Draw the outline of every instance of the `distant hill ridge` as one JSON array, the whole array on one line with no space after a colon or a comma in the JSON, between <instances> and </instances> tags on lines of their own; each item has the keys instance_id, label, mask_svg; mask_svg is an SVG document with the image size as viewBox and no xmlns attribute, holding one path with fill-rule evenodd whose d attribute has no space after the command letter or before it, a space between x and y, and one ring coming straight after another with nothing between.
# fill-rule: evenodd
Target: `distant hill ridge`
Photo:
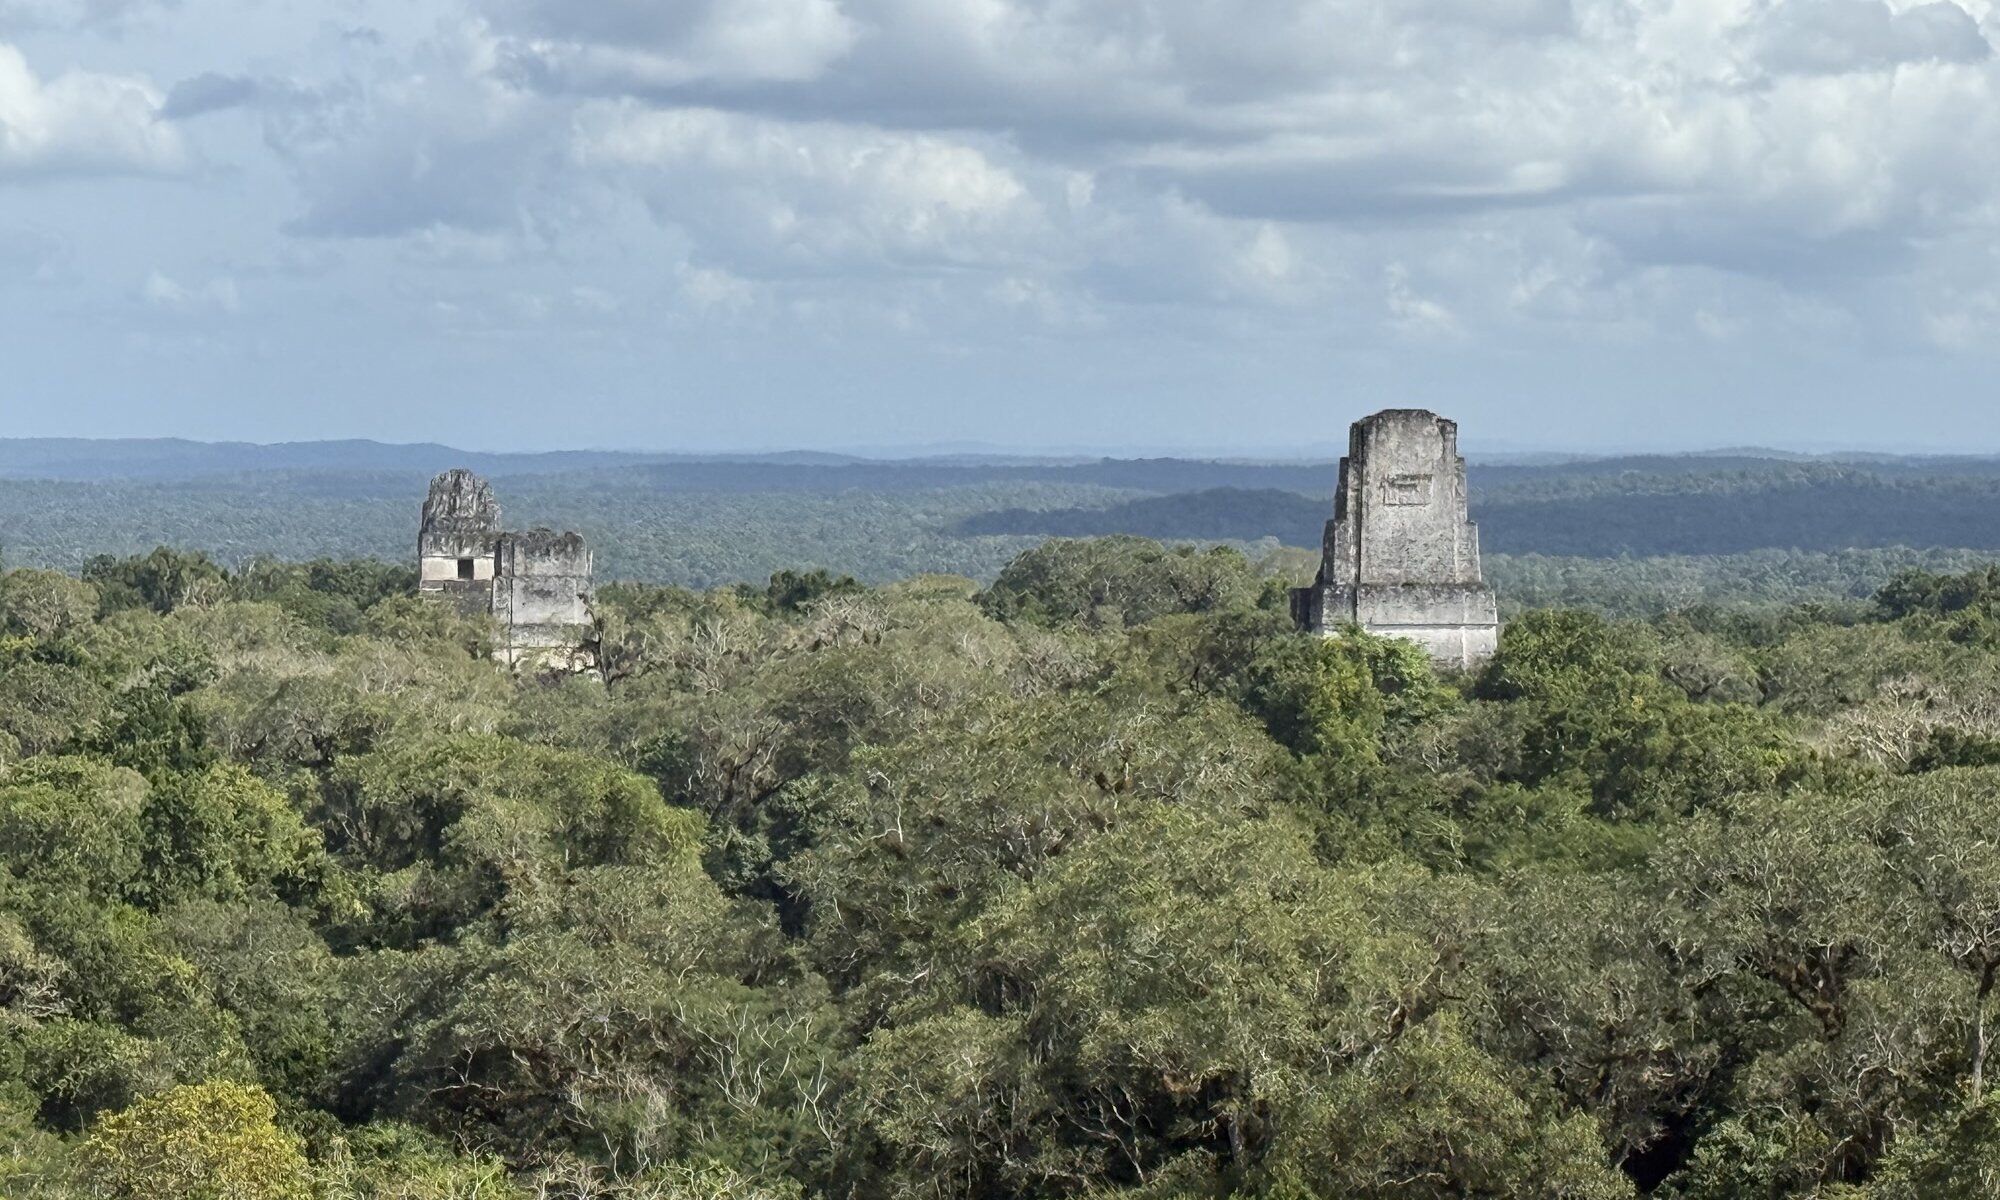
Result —
<instances>
[{"instance_id":1,"label":"distant hill ridge","mask_svg":"<svg viewBox=\"0 0 2000 1200\"><path fill-rule=\"evenodd\" d=\"M629 451L569 450L527 453L469 451L434 443L394 444L359 439L268 444L159 439L0 438L0 477L80 480L97 479L180 479L271 470L437 471L452 465L499 474L538 474L679 461L756 461L776 464L825 465L857 460L848 456L811 452L746 456L705 456Z\"/></svg>"},{"instance_id":2,"label":"distant hill ridge","mask_svg":"<svg viewBox=\"0 0 2000 1200\"><path fill-rule=\"evenodd\" d=\"M579 451L532 455L470 453L444 446L317 442L266 447L175 441L0 441L0 563L79 567L90 555L143 553L160 544L207 551L230 564L254 555L407 558L428 479L442 468L464 464L496 480L511 520L585 532L598 550L603 577L703 586L764 578L780 568L820 567L880 581L933 571L990 578L1014 555L1051 535L1143 534L1163 539L1316 546L1333 507L1335 463L1151 458L1048 460L958 456L887 460L820 454L705 456ZM1640 455L1553 463L1473 462L1472 511L1488 554L1600 558L1918 549L2000 553L2000 458L1767 456L1746 452L1722 455Z\"/></svg>"},{"instance_id":3,"label":"distant hill ridge","mask_svg":"<svg viewBox=\"0 0 2000 1200\"><path fill-rule=\"evenodd\" d=\"M0 438L0 478L63 480L182 480L278 471L403 472L428 475L454 465L499 476L635 470L651 486L698 490L707 485L737 491L758 479L730 477L725 468L765 468L761 481L769 485L781 471L818 472L818 480L778 483L776 491L875 485L891 470L899 486L946 486L985 479L1045 479L1164 491L1263 486L1330 494L1333 486L1331 458L1272 459L1235 456L1127 457L958 453L873 457L808 450L766 453L699 453L621 450L560 450L541 452L481 452L432 443L395 444L359 439L274 443L208 442L176 438ZM1785 464L1851 464L1889 472L2000 474L2000 457L1907 456L1883 454L1804 454L1761 448L1690 453L1602 456L1508 454L1473 463L1478 484L1488 487L1550 475L1680 474Z\"/></svg>"}]
</instances>

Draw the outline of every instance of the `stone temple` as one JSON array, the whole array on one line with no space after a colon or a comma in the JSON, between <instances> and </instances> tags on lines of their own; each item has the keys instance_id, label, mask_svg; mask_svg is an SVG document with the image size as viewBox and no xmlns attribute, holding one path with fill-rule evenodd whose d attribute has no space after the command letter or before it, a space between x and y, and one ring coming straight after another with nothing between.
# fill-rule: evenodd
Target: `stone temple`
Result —
<instances>
[{"instance_id":1,"label":"stone temple","mask_svg":"<svg viewBox=\"0 0 2000 1200\"><path fill-rule=\"evenodd\" d=\"M1293 614L1305 630L1328 636L1354 624L1371 633L1418 642L1441 665L1469 667L1490 657L1497 648L1499 623L1495 595L1482 578L1476 526L1468 520L1466 468L1456 449L1457 424L1424 410L1398 409L1378 413L1352 425L1349 455L1341 460L1334 515L1325 532L1322 565L1313 586L1293 591Z\"/></svg>"},{"instance_id":2,"label":"stone temple","mask_svg":"<svg viewBox=\"0 0 2000 1200\"><path fill-rule=\"evenodd\" d=\"M450 600L469 615L491 615L501 628L501 645L495 656L509 665L582 666L578 635L590 623L592 554L582 535L541 529L507 533L502 527L500 507L488 482L469 471L455 468L434 479L424 505L419 543L420 592Z\"/></svg>"}]
</instances>

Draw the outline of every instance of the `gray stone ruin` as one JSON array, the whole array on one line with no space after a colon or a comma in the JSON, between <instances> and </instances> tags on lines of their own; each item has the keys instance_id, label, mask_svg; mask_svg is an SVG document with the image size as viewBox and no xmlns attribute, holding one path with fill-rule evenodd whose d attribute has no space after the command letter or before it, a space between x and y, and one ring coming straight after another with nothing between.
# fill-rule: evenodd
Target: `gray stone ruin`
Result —
<instances>
[{"instance_id":1,"label":"gray stone ruin","mask_svg":"<svg viewBox=\"0 0 2000 1200\"><path fill-rule=\"evenodd\" d=\"M448 600L466 614L492 616L500 626L502 641L495 656L510 666L586 667L579 637L590 622L593 565L591 551L581 535L540 529L512 533L503 530L500 507L488 482L469 471L454 468L434 478L425 502L419 539L420 593Z\"/></svg>"},{"instance_id":2,"label":"gray stone ruin","mask_svg":"<svg viewBox=\"0 0 2000 1200\"><path fill-rule=\"evenodd\" d=\"M1416 641L1440 666L1469 667L1490 658L1497 648L1499 624L1495 595L1482 579L1476 526L1468 520L1466 470L1456 446L1457 425L1426 410L1400 409L1383 411L1352 425L1349 455L1341 460L1334 515L1326 527L1321 568L1313 586L1293 590L1293 614L1304 629L1329 637L1352 625L1374 634Z\"/></svg>"},{"instance_id":3,"label":"gray stone ruin","mask_svg":"<svg viewBox=\"0 0 2000 1200\"><path fill-rule=\"evenodd\" d=\"M502 531L500 507L488 482L468 470L454 469L435 477L423 507L419 542L420 592L451 599L464 613L479 615L492 612L493 581L497 567L496 546Z\"/></svg>"}]
</instances>

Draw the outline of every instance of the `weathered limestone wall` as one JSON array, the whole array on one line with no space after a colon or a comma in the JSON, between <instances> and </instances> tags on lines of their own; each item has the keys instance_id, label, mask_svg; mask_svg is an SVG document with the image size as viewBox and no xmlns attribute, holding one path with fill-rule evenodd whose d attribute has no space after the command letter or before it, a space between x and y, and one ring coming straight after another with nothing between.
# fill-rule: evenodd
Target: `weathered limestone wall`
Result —
<instances>
[{"instance_id":1,"label":"weathered limestone wall","mask_svg":"<svg viewBox=\"0 0 2000 1200\"><path fill-rule=\"evenodd\" d=\"M424 506L419 542L420 592L453 601L464 613L496 617L503 637L498 657L510 664L575 665L578 629L589 624L593 564L590 549L581 535L539 529L523 533L503 532L500 508L488 482L468 471L456 468L435 478Z\"/></svg>"},{"instance_id":2,"label":"weathered limestone wall","mask_svg":"<svg viewBox=\"0 0 2000 1200\"><path fill-rule=\"evenodd\" d=\"M1294 615L1305 628L1326 635L1355 624L1371 632L1417 641L1440 663L1469 667L1497 650L1497 602L1481 576L1476 526L1467 519L1466 471L1456 446L1456 424L1425 410L1386 410L1353 425L1348 456L1342 460L1334 516L1326 528L1321 571L1313 586L1294 592Z\"/></svg>"},{"instance_id":3,"label":"weathered limestone wall","mask_svg":"<svg viewBox=\"0 0 2000 1200\"><path fill-rule=\"evenodd\" d=\"M592 554L581 535L539 529L521 533L506 533L499 536L493 607L506 633L508 661L516 663L575 645L577 630L589 624L593 569Z\"/></svg>"}]
</instances>

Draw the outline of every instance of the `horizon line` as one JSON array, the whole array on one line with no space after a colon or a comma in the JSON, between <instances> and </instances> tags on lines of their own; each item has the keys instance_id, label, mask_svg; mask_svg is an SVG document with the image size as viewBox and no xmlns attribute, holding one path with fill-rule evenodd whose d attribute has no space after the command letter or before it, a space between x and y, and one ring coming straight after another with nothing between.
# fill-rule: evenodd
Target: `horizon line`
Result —
<instances>
[{"instance_id":1,"label":"horizon line","mask_svg":"<svg viewBox=\"0 0 2000 1200\"><path fill-rule=\"evenodd\" d=\"M1027 446L977 441L848 444L833 446L800 445L697 447L562 446L533 448L484 448L429 440L391 441L370 437L330 437L262 441L178 436L101 436L33 435L0 437L0 446L29 446L39 443L89 445L143 444L269 450L345 445L401 450L430 449L490 457L533 458L567 455L610 455L723 459L820 455L886 462L962 457L1041 459L1179 459L1205 461L1320 462L1346 455L1346 444L1327 440L1292 445L1136 444L1117 446L1082 444ZM1506 439L1483 441L1461 442L1461 455L1474 462L1483 458L1760 457L1824 458L1851 455L1969 459L2000 457L2000 447L1973 450L1925 443L1864 444L1849 442L1808 442L1790 446L1743 444L1695 446L1643 442L1590 445L1546 445Z\"/></svg>"}]
</instances>

